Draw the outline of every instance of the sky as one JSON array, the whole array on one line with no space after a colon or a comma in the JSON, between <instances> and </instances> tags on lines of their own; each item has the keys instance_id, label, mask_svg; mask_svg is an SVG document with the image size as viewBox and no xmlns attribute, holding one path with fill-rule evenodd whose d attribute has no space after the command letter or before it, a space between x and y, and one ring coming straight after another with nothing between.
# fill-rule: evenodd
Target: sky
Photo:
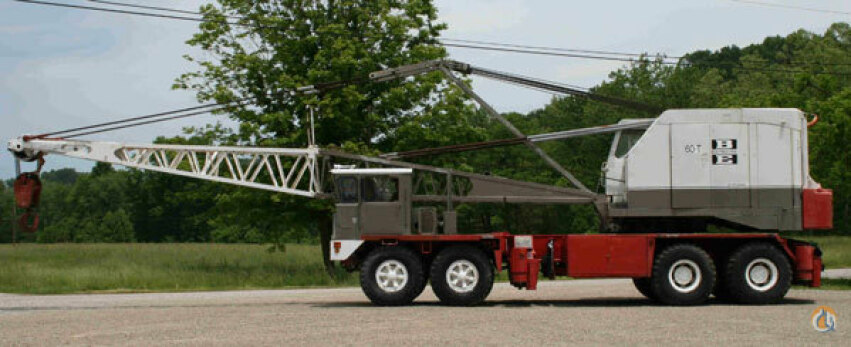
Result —
<instances>
[{"instance_id":1,"label":"sky","mask_svg":"<svg viewBox=\"0 0 851 347\"><path fill-rule=\"evenodd\" d=\"M196 68L182 58L184 54L200 54L184 43L197 29L197 23L47 7L5 0L0 0L0 139L6 140L26 134L33 134L191 106L197 103L192 92L170 89L175 77ZM552 0L435 0L441 20L449 25L443 36L447 38L583 49L659 53L675 56L701 49L716 49L733 44L741 46L760 42L767 36L786 35L800 28L820 34L833 22L848 21L851 15L768 7L728 0L606 0L584 1ZM621 67L624 63L448 48L451 58L478 66L589 87L606 80L609 72ZM527 112L544 106L552 96L474 77L474 88L499 111ZM218 120L210 117L195 117L187 119L95 135L87 139L149 144L157 135L176 136L184 126L198 126ZM764 0L771 3L851 13L851 0ZM195 10L205 0L120 0L155 6ZM50 155L44 170L66 167L87 171L92 163ZM0 179L14 177L14 161L8 152L0 150ZM65 3L86 4L84 0L52 0ZM33 164L24 163L24 170L32 170Z\"/></svg>"}]
</instances>

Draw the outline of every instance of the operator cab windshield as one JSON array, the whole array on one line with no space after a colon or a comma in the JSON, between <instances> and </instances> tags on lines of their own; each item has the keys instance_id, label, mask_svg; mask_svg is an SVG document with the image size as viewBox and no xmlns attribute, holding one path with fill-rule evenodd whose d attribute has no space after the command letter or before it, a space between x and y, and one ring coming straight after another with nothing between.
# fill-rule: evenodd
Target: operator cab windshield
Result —
<instances>
[{"instance_id":1,"label":"operator cab windshield","mask_svg":"<svg viewBox=\"0 0 851 347\"><path fill-rule=\"evenodd\" d=\"M632 129L630 130L625 130L621 131L618 141L616 149L614 153L616 157L620 158L627 154L632 147L640 140L645 131L644 129Z\"/></svg>"},{"instance_id":2,"label":"operator cab windshield","mask_svg":"<svg viewBox=\"0 0 851 347\"><path fill-rule=\"evenodd\" d=\"M339 203L378 202L394 202L399 200L399 182L398 178L383 176L339 176L335 181L337 190L336 194Z\"/></svg>"}]
</instances>

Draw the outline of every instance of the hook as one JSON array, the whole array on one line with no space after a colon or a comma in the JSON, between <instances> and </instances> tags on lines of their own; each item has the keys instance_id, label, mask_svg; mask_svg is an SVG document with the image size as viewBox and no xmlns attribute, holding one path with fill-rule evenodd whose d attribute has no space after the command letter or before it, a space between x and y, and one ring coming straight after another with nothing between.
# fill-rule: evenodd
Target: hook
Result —
<instances>
[{"instance_id":1,"label":"hook","mask_svg":"<svg viewBox=\"0 0 851 347\"><path fill-rule=\"evenodd\" d=\"M819 118L817 114L811 114L813 117L814 118L807 123L807 128L811 127L816 124L819 120Z\"/></svg>"}]
</instances>

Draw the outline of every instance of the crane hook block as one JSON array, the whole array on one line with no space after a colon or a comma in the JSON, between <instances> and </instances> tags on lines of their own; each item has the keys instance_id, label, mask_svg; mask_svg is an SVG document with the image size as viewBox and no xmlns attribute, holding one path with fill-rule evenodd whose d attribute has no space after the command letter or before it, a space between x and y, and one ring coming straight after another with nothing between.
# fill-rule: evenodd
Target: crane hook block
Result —
<instances>
[{"instance_id":1,"label":"crane hook block","mask_svg":"<svg viewBox=\"0 0 851 347\"><path fill-rule=\"evenodd\" d=\"M19 218L18 223L20 229L26 232L33 233L37 231L39 223L39 217L38 213L33 210L28 210Z\"/></svg>"},{"instance_id":2,"label":"crane hook block","mask_svg":"<svg viewBox=\"0 0 851 347\"><path fill-rule=\"evenodd\" d=\"M38 207L42 185L37 172L27 172L18 176L14 183L14 191L17 207L24 209L29 209Z\"/></svg>"}]
</instances>

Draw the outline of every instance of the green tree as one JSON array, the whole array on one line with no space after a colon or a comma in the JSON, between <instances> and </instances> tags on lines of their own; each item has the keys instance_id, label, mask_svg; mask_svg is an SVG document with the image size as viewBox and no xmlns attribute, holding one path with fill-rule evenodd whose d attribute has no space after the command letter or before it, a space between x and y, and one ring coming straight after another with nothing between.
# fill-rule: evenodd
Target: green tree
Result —
<instances>
[{"instance_id":1,"label":"green tree","mask_svg":"<svg viewBox=\"0 0 851 347\"><path fill-rule=\"evenodd\" d=\"M41 173L41 181L50 181L67 185L75 183L79 175L74 169L70 168L62 168L64 169L53 170L46 172Z\"/></svg>"},{"instance_id":2,"label":"green tree","mask_svg":"<svg viewBox=\"0 0 851 347\"><path fill-rule=\"evenodd\" d=\"M436 44L436 38L446 25L436 23L436 9L428 0L388 1L305 1L295 0L273 1L220 0L218 5L207 5L201 8L208 20L221 19L228 15L242 16L239 26L219 21L205 22L188 43L205 51L205 55L213 58L206 60L187 56L187 60L198 63L201 70L184 74L177 81L174 87L196 91L199 100L225 102L248 98L253 102L230 109L229 116L240 122L239 134L241 140L266 145L303 147L306 143L306 127L309 122L308 104L317 106L319 111L315 116L317 140L321 145L343 145L348 142L363 144L380 144L394 130L413 118L413 111L432 106L435 102L429 99L440 88L441 78L437 73L405 80L385 83L358 83L371 72L385 68L446 57L445 49ZM352 81L347 86L312 97L292 97L289 92L301 86L337 81Z\"/></svg>"},{"instance_id":3,"label":"green tree","mask_svg":"<svg viewBox=\"0 0 851 347\"><path fill-rule=\"evenodd\" d=\"M824 187L834 189L834 228L847 233L851 233L851 198L847 192L851 192L851 154L849 150L848 140L851 136L851 87L848 87L825 101L815 102L811 105L811 109L822 117L822 121L812 128L809 135L811 149L810 153L811 173Z\"/></svg>"},{"instance_id":4,"label":"green tree","mask_svg":"<svg viewBox=\"0 0 851 347\"><path fill-rule=\"evenodd\" d=\"M12 218L11 210L14 203L12 189L4 184L0 184L0 243L11 242L12 236L12 226L15 221Z\"/></svg>"},{"instance_id":5,"label":"green tree","mask_svg":"<svg viewBox=\"0 0 851 347\"><path fill-rule=\"evenodd\" d=\"M247 98L252 102L230 108L226 113L240 124L234 135L226 138L236 144L284 147L304 147L307 143L307 129L310 122L309 106L315 108L314 120L317 145L328 147L338 146L350 150L365 149L387 151L430 144L461 143L481 137L465 121L473 111L460 95L460 91L445 84L439 72L386 83L363 83L370 72L396 66L443 58L447 55L436 39L446 26L438 23L436 8L429 0L261 1L237 0L219 0L218 4L202 6L205 17L214 21L202 23L199 31L187 43L205 51L201 57L185 57L198 65L200 70L182 75L175 83L175 88L194 90L201 101L230 102ZM308 201L301 198L233 188L216 196L215 217L210 220L215 240L233 240L232 236L264 234L265 241L276 242L287 239L290 232L316 234L321 227L326 238L330 232L331 206L324 202ZM324 90L320 94L292 96L289 91L304 85L323 85L339 81L344 82L340 88ZM415 129L425 128L435 131L414 145L404 139ZM240 16L239 25L216 20L230 15Z\"/></svg>"},{"instance_id":6,"label":"green tree","mask_svg":"<svg viewBox=\"0 0 851 347\"><path fill-rule=\"evenodd\" d=\"M130 215L126 212L134 203L129 197L129 193L136 189L129 184L129 173L125 171L116 171L108 165L100 165L90 174L80 175L73 185L69 185L48 181L44 183L42 203L38 210L41 216L41 229L36 235L38 242L129 242L135 239L134 230Z\"/></svg>"}]
</instances>

